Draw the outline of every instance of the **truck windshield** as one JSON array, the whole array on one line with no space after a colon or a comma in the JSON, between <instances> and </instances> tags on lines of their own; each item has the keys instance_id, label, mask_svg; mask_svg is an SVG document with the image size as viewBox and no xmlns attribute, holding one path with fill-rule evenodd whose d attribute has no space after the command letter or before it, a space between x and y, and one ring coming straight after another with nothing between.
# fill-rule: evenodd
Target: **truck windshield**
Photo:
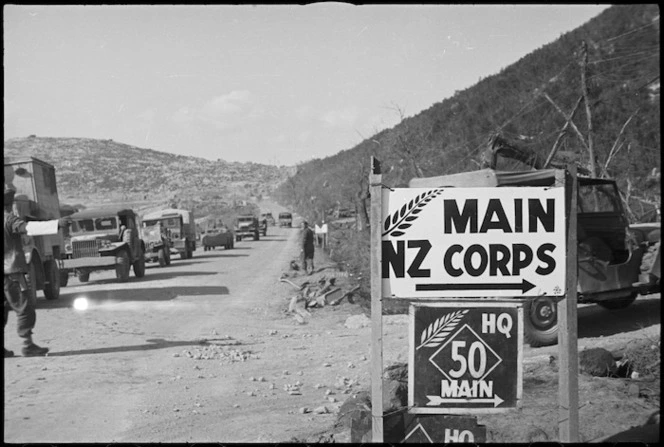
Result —
<instances>
[{"instance_id":1,"label":"truck windshield","mask_svg":"<svg viewBox=\"0 0 664 447\"><path fill-rule=\"evenodd\" d=\"M289 213L281 213L280 215L279 213L279 218L291 218L291 214Z\"/></svg>"},{"instance_id":2,"label":"truck windshield","mask_svg":"<svg viewBox=\"0 0 664 447\"><path fill-rule=\"evenodd\" d=\"M586 213L599 212L621 212L621 206L619 194L614 184L597 184L593 185L579 185L578 208L578 212Z\"/></svg>"},{"instance_id":3,"label":"truck windshield","mask_svg":"<svg viewBox=\"0 0 664 447\"><path fill-rule=\"evenodd\" d=\"M118 228L117 223L117 219L113 217L102 217L104 218L88 219L73 220L71 229L72 233L84 232L93 231L97 231L114 230Z\"/></svg>"},{"instance_id":4,"label":"truck windshield","mask_svg":"<svg viewBox=\"0 0 664 447\"><path fill-rule=\"evenodd\" d=\"M240 217L238 220L241 222L252 222L253 220L253 218L251 217Z\"/></svg>"}]
</instances>

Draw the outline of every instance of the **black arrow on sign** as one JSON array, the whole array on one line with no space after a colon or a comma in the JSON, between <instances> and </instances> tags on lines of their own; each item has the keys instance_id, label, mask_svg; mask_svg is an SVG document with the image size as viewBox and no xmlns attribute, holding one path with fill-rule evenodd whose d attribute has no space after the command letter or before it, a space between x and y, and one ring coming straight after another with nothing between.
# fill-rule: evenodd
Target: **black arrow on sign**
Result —
<instances>
[{"instance_id":1,"label":"black arrow on sign","mask_svg":"<svg viewBox=\"0 0 664 447\"><path fill-rule=\"evenodd\" d=\"M524 279L521 283L489 283L483 284L471 283L449 284L416 284L416 291L433 291L456 290L520 290L523 294L535 287L535 285Z\"/></svg>"}]
</instances>

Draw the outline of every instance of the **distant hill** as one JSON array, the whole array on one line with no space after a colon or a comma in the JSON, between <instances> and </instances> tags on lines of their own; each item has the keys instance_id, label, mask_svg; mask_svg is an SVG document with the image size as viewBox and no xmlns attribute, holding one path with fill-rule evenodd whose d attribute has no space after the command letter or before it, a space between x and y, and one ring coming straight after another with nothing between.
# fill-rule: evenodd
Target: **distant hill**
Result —
<instances>
[{"instance_id":1,"label":"distant hill","mask_svg":"<svg viewBox=\"0 0 664 447\"><path fill-rule=\"evenodd\" d=\"M293 168L249 163L211 161L196 157L177 155L133 146L113 141L81 138L55 138L31 136L24 138L9 139L4 142L4 156L33 156L55 165L60 202L64 204L81 204L89 207L98 204L123 202L137 204L144 208L163 205L194 209L197 216L222 213L221 208L230 209L235 202L260 198L268 195L293 172Z\"/></svg>"},{"instance_id":2,"label":"distant hill","mask_svg":"<svg viewBox=\"0 0 664 447\"><path fill-rule=\"evenodd\" d=\"M593 145L598 176L616 178L629 206L630 220L654 220L661 205L660 184L661 156L660 69L660 32L659 7L655 4L613 5L585 24L527 55L517 62L411 117L403 116L400 123L332 156L298 165L298 172L278 189L277 194L281 201L311 219L321 219L321 212L337 206L361 208L366 201L370 156L376 156L382 163L383 182L389 186L405 186L413 177L423 177L475 170L479 167L490 138L496 135L515 141L545 161L555 144L560 152L576 157L581 167L590 168L588 145ZM572 122L563 132L568 115L574 110L578 103ZM580 100L584 95L584 86L588 101ZM592 135L589 131L589 117L592 124Z\"/></svg>"}]
</instances>

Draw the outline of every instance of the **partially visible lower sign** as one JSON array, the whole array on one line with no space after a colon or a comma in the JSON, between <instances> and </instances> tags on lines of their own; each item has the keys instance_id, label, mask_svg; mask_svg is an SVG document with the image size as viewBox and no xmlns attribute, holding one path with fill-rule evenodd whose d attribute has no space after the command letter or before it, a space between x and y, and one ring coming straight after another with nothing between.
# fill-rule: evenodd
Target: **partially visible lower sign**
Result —
<instances>
[{"instance_id":1,"label":"partially visible lower sign","mask_svg":"<svg viewBox=\"0 0 664 447\"><path fill-rule=\"evenodd\" d=\"M409 393L408 404L413 414L454 414L493 413L513 409L520 405L522 385L523 320L522 305L516 302L494 302L423 303L413 304L410 308L410 334Z\"/></svg>"},{"instance_id":2,"label":"partially visible lower sign","mask_svg":"<svg viewBox=\"0 0 664 447\"><path fill-rule=\"evenodd\" d=\"M436 415L415 415L407 414L404 417L405 437L399 442L408 443L433 443L437 444L448 443L482 443L486 442L486 426L478 425L475 417L450 416Z\"/></svg>"}]
</instances>

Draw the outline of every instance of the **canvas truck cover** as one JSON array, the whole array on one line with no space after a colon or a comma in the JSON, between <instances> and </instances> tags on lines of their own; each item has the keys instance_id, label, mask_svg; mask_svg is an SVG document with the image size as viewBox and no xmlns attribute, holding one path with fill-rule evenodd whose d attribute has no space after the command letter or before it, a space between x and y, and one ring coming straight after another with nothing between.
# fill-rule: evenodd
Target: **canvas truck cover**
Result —
<instances>
[{"instance_id":1,"label":"canvas truck cover","mask_svg":"<svg viewBox=\"0 0 664 447\"><path fill-rule=\"evenodd\" d=\"M480 170L425 178L413 178L409 183L409 187L487 187L514 186L549 186L554 184L555 180L556 169L552 169L525 171L498 171L491 169ZM613 180L582 177L578 177L579 184L596 184L600 183L613 184Z\"/></svg>"}]
</instances>

